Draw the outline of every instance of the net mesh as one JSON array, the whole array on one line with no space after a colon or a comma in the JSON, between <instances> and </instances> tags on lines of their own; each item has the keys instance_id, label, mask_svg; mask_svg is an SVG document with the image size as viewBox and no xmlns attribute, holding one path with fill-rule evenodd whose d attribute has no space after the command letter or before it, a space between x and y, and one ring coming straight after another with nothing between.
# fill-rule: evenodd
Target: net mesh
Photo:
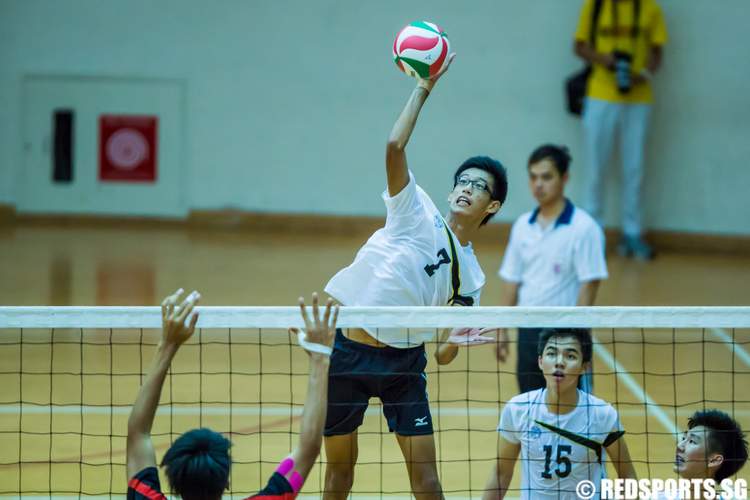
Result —
<instances>
[{"instance_id":1,"label":"net mesh","mask_svg":"<svg viewBox=\"0 0 750 500\"><path fill-rule=\"evenodd\" d=\"M123 495L126 489L125 446L128 414L160 337L158 308L0 308L0 495L78 496L83 495ZM673 478L675 436L695 410L718 407L750 428L750 308L613 308L529 309L473 308L393 309L343 308L340 320L341 327L360 325L376 328L412 326L420 331L471 324L510 327L512 343L517 339L512 328L536 325L594 327L594 394L617 408L639 478ZM231 438L233 466L229 494L240 497L256 492L267 480L277 463L296 446L307 381L307 356L281 326L301 325L295 308L202 308L198 332L180 350L167 377L152 433L158 461L175 438L188 429L206 426ZM518 393L514 352L506 363L496 361L492 346L461 348L458 357L449 365L438 365L433 358L435 341L426 343L428 392L435 431L438 469L445 495L454 499L480 496L496 455L498 418L506 403ZM403 456L383 417L381 402L372 398L359 434L359 455L352 492L354 498L411 497ZM319 498L324 486L325 455L321 455L302 491L302 497ZM520 496L521 456L508 497Z\"/></svg>"}]
</instances>

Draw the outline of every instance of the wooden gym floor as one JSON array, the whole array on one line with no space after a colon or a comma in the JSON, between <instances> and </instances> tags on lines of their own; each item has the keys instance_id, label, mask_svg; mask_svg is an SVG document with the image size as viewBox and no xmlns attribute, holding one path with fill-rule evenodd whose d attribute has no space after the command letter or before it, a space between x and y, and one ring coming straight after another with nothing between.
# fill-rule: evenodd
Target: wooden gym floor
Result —
<instances>
[{"instance_id":1,"label":"wooden gym floor","mask_svg":"<svg viewBox=\"0 0 750 500\"><path fill-rule=\"evenodd\" d=\"M361 232L322 235L199 230L177 224L65 225L19 223L0 227L0 305L155 305L176 287L201 290L204 305L294 305L297 296L321 290L329 277L349 262L368 235ZM57 331L52 345L50 331L26 331L22 350L19 330L0 330L0 490L31 495L124 492L124 434L128 410L141 380L136 374L148 365L157 331ZM201 424L232 433L234 466L231 488L234 494L252 493L293 444L298 421L288 408L292 402L298 410L304 399L306 364L304 353L290 345L282 331L232 331L232 348L227 331L206 331L179 354L165 388L163 402L174 401L174 412L157 415L154 433L159 458L168 444L170 436ZM750 357L750 331L665 331L597 330L599 345L595 357L595 394L608 401L617 402L639 477L670 477L674 448L673 429L685 427L687 415L704 403L733 412L745 429L750 428ZM463 351L454 363L438 370L428 345L429 392L436 424L441 476L448 498L479 497L494 453L498 400L506 401L517 392L513 370L515 360L498 365L487 347ZM750 294L750 256L666 254L649 264L609 256L610 278L600 288L598 305L747 305ZM404 497L409 487L400 453L374 403L362 429L354 498L380 497L381 492ZM499 239L474 245L488 279L482 299L483 306L497 304L500 286L496 275L505 242ZM316 466L303 491L315 496L321 488L321 470ZM644 391L660 406L645 408ZM513 486L518 488L520 471L517 467ZM34 405L17 409L20 400ZM726 335L736 339L734 351ZM262 361L264 376L256 375ZM740 477L750 477L747 467Z\"/></svg>"}]
</instances>

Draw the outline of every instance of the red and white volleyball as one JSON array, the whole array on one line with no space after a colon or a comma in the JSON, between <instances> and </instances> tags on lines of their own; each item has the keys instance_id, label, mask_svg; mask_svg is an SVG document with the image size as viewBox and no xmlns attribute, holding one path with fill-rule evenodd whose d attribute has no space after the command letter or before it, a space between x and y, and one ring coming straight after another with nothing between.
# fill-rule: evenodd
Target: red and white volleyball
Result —
<instances>
[{"instance_id":1,"label":"red and white volleyball","mask_svg":"<svg viewBox=\"0 0 750 500\"><path fill-rule=\"evenodd\" d=\"M401 70L412 77L423 78L428 78L438 73L445 63L450 50L449 41L445 32L437 24L425 21L415 21L403 28L397 35L393 45L393 53L394 61Z\"/></svg>"}]
</instances>

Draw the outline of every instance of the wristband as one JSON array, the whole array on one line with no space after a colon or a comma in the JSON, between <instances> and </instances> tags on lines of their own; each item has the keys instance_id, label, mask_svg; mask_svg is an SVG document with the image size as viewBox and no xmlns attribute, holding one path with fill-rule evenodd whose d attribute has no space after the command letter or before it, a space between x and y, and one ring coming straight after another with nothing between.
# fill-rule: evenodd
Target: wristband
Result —
<instances>
[{"instance_id":1,"label":"wristband","mask_svg":"<svg viewBox=\"0 0 750 500\"><path fill-rule=\"evenodd\" d=\"M300 329L298 335L298 341L299 345L309 352L313 352L321 354L327 356L331 356L332 350L330 347L316 343L306 341L306 332L302 329Z\"/></svg>"},{"instance_id":2,"label":"wristband","mask_svg":"<svg viewBox=\"0 0 750 500\"><path fill-rule=\"evenodd\" d=\"M291 456L283 460L278 466L275 472L285 477L292 488L294 494L298 493L304 483L304 478L294 469L295 463Z\"/></svg>"}]
</instances>

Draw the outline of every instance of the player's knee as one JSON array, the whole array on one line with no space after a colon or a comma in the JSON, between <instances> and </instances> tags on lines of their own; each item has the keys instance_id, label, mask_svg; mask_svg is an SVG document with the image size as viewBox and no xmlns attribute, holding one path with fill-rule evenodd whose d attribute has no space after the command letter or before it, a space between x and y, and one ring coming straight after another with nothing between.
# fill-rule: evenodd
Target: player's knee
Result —
<instances>
[{"instance_id":1,"label":"player's knee","mask_svg":"<svg viewBox=\"0 0 750 500\"><path fill-rule=\"evenodd\" d=\"M326 485L326 490L331 491L339 491L348 492L351 488L353 484L354 474L354 464L346 462L328 462L326 469L325 477Z\"/></svg>"},{"instance_id":2,"label":"player's knee","mask_svg":"<svg viewBox=\"0 0 750 500\"><path fill-rule=\"evenodd\" d=\"M412 487L415 493L419 493L428 494L432 493L439 494L442 490L437 471L432 468L423 468L415 474L413 474L412 481Z\"/></svg>"}]
</instances>

